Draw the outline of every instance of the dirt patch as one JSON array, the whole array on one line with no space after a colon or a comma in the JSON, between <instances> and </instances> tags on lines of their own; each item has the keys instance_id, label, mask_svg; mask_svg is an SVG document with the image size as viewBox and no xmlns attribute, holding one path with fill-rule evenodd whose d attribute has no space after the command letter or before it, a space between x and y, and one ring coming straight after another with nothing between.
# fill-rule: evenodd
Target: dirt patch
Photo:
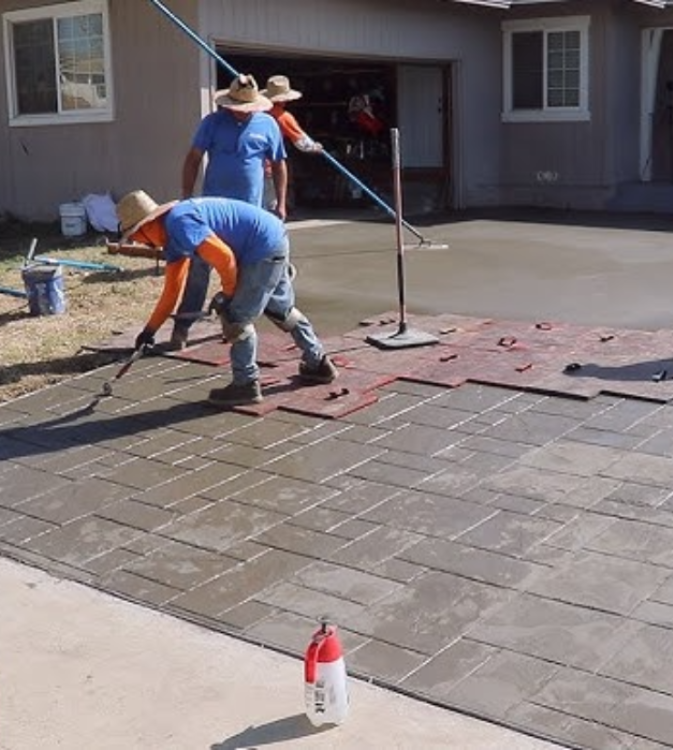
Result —
<instances>
[{"instance_id":1,"label":"dirt patch","mask_svg":"<svg viewBox=\"0 0 673 750\"><path fill-rule=\"evenodd\" d=\"M0 285L5 291L0 294L0 403L125 357L127 353L101 353L91 351L91 347L135 326L140 330L159 296L163 282L163 265L153 260L112 255L107 252L104 236L91 234L75 239L62 237L59 225L30 225L8 221L0 223ZM87 263L100 263L118 266L121 270L112 272L61 266L66 300L66 312L54 315L30 315L27 298L12 296L6 290L25 291L21 270L30 248L32 238L38 239L35 255Z\"/></svg>"}]
</instances>

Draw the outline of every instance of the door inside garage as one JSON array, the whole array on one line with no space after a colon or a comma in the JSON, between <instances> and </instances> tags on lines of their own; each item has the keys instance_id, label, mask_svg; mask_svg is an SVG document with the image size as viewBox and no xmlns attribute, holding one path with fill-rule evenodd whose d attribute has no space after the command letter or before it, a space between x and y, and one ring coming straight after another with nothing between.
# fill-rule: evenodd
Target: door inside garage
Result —
<instances>
[{"instance_id":1,"label":"door inside garage","mask_svg":"<svg viewBox=\"0 0 673 750\"><path fill-rule=\"evenodd\" d=\"M390 128L400 128L405 214L428 213L446 208L450 200L450 105L450 69L449 65L407 64L377 60L356 60L241 53L217 50L237 71L253 73L261 89L270 75L287 75L293 88L302 92L303 97L287 105L306 132L321 143L342 166L389 205L393 204ZM377 214L383 210L358 184L324 158L300 152L287 144L290 179L290 211L296 213L304 209L356 209ZM226 88L232 79L228 72L218 68L217 89Z\"/></svg>"}]
</instances>

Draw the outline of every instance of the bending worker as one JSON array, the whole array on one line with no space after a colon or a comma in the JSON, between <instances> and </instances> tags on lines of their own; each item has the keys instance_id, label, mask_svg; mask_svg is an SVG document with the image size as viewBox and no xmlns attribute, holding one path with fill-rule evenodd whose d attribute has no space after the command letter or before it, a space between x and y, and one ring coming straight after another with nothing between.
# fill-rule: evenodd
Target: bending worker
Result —
<instances>
[{"instance_id":1,"label":"bending worker","mask_svg":"<svg viewBox=\"0 0 673 750\"><path fill-rule=\"evenodd\" d=\"M123 242L128 239L154 247L163 247L166 266L163 291L147 323L136 339L136 349L153 345L156 332L172 313L183 292L191 260L196 257L215 268L221 280L221 291L212 302L222 322L224 336L231 344L232 382L224 388L211 390L208 401L216 406L225 407L258 403L262 400L256 356L258 340L254 322L263 313L282 330L288 332L302 353L298 376L306 383L330 383L337 377L338 371L328 357L309 320L295 306L295 294L289 274L289 242L285 226L281 220L263 209L238 200L212 197L197 198L158 204L139 189L124 196L116 206Z\"/></svg>"}]
</instances>

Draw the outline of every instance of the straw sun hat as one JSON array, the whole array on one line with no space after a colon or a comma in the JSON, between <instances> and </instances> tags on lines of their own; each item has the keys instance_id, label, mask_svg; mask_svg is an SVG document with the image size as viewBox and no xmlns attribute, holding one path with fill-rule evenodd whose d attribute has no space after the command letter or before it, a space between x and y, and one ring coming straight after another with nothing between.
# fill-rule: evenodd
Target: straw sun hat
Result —
<instances>
[{"instance_id":1,"label":"straw sun hat","mask_svg":"<svg viewBox=\"0 0 673 750\"><path fill-rule=\"evenodd\" d=\"M260 92L273 102L286 102L296 100L302 97L302 93L291 88L289 78L283 75L276 75L268 78L265 89Z\"/></svg>"},{"instance_id":2,"label":"straw sun hat","mask_svg":"<svg viewBox=\"0 0 673 750\"><path fill-rule=\"evenodd\" d=\"M157 204L144 190L137 190L127 194L121 198L116 207L122 242L135 233L141 226L168 211L177 204L177 200L162 204Z\"/></svg>"},{"instance_id":3,"label":"straw sun hat","mask_svg":"<svg viewBox=\"0 0 673 750\"><path fill-rule=\"evenodd\" d=\"M266 111L272 108L272 102L261 93L253 76L249 74L239 74L232 82L228 89L217 91L214 96L214 102L217 106L224 107L231 110L250 113Z\"/></svg>"}]
</instances>

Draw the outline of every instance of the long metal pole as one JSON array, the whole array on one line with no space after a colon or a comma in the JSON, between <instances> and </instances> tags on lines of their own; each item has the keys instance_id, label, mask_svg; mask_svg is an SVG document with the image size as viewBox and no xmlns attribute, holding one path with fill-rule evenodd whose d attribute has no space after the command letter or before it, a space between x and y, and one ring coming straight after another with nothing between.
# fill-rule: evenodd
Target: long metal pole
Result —
<instances>
[{"instance_id":1,"label":"long metal pole","mask_svg":"<svg viewBox=\"0 0 673 750\"><path fill-rule=\"evenodd\" d=\"M239 72L228 63L210 46L171 11L159 0L150 0L148 1L158 9L184 32L234 77L238 76ZM396 217L396 212L375 193L324 149L321 153L335 167L356 184L371 198L392 217ZM402 225L424 243L430 243L422 234L406 221L401 219Z\"/></svg>"},{"instance_id":2,"label":"long metal pole","mask_svg":"<svg viewBox=\"0 0 673 750\"><path fill-rule=\"evenodd\" d=\"M407 328L406 315L405 273L404 262L404 248L402 232L402 191L401 186L400 163L399 130L394 127L391 131L391 138L392 158L396 232L397 258L398 294L400 316L398 333L405 333Z\"/></svg>"}]
</instances>

